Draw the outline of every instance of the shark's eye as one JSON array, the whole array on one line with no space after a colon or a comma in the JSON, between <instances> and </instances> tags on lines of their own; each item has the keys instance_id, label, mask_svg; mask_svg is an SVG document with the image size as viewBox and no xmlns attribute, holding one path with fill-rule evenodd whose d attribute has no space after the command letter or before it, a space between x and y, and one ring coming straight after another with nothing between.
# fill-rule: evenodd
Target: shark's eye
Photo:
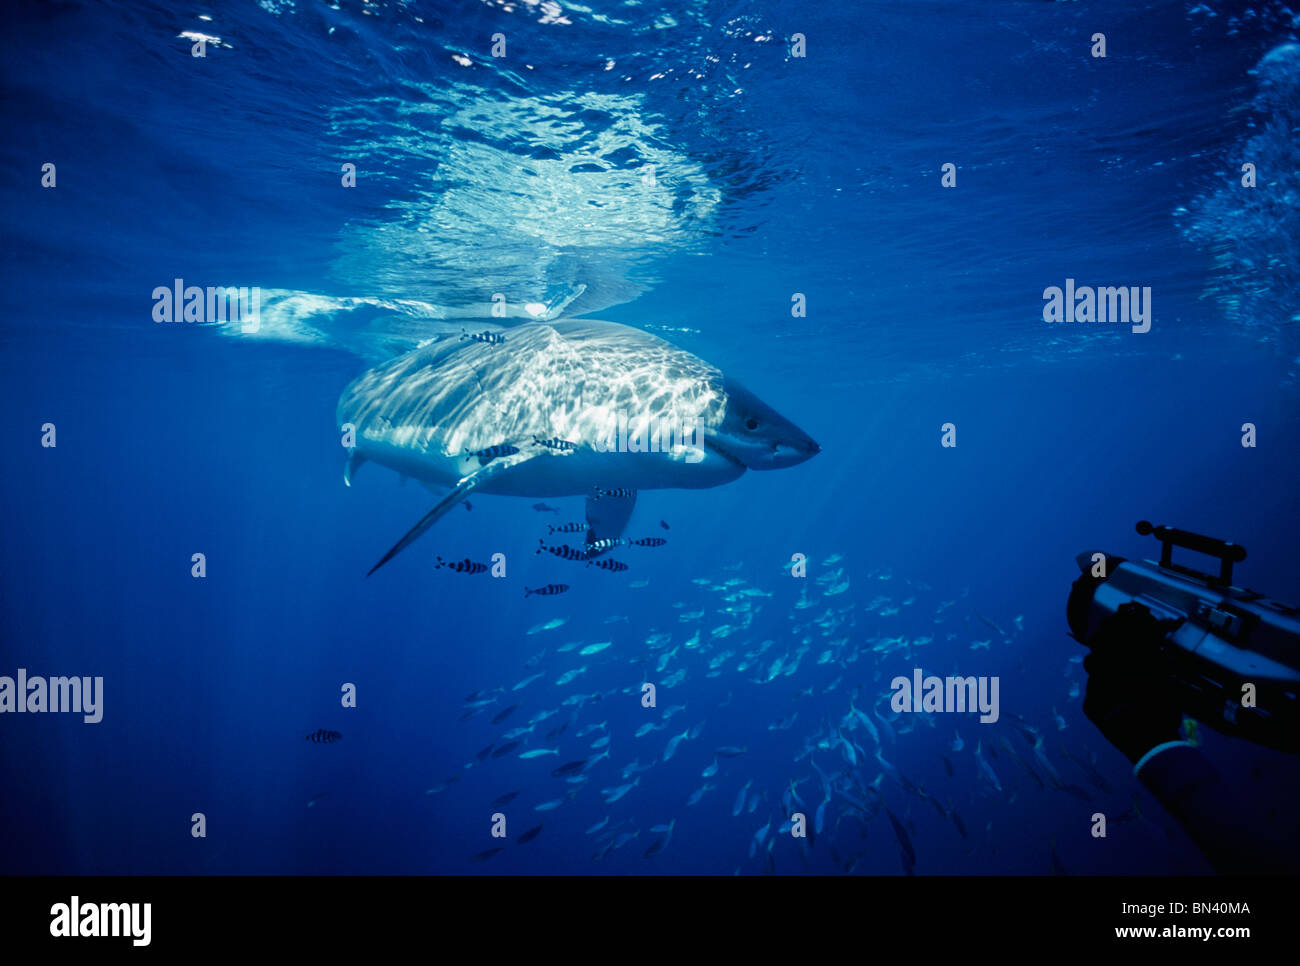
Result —
<instances>
[{"instance_id":1,"label":"shark's eye","mask_svg":"<svg viewBox=\"0 0 1300 966\"><path fill-rule=\"evenodd\" d=\"M755 418L751 417L745 421L745 425L748 430L752 431L758 429L758 422Z\"/></svg>"}]
</instances>

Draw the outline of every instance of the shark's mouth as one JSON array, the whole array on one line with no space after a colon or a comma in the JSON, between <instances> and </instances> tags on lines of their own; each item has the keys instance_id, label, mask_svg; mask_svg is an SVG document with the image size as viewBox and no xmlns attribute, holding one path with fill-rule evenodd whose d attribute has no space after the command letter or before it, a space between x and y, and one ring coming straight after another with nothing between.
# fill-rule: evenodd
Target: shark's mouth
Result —
<instances>
[{"instance_id":1,"label":"shark's mouth","mask_svg":"<svg viewBox=\"0 0 1300 966\"><path fill-rule=\"evenodd\" d=\"M707 449L733 465L743 470L756 471L772 470L799 464L820 452L820 447L809 438L805 444L794 445L785 441L750 445L742 441L734 449L719 441L719 436L705 437L703 445Z\"/></svg>"},{"instance_id":2,"label":"shark's mouth","mask_svg":"<svg viewBox=\"0 0 1300 966\"><path fill-rule=\"evenodd\" d=\"M718 455L730 463L742 469L748 469L746 464L719 444L716 436L710 436L706 435L702 443L706 449Z\"/></svg>"}]
</instances>

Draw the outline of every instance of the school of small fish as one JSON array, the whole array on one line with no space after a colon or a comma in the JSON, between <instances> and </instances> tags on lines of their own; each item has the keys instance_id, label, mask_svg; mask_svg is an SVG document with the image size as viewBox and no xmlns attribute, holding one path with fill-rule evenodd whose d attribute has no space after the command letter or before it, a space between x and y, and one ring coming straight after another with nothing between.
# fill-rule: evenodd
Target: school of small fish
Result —
<instances>
[{"instance_id":1,"label":"school of small fish","mask_svg":"<svg viewBox=\"0 0 1300 966\"><path fill-rule=\"evenodd\" d=\"M589 840L592 862L603 862L635 841L644 861L672 853L686 835L735 842L737 873L813 870L821 852L839 872L943 871L942 856L949 849L998 851L992 820L983 829L967 827L960 810L996 801L1010 831L1018 797L1058 793L1086 803L1113 793L1093 754L1062 742L1068 722L1057 709L1079 699L1079 656L1066 663L1067 684L1040 726L1003 707L998 722L983 725L976 715L892 710L890 680L919 666L934 674L1010 674L1023 669L1021 615L1000 623L970 608L968 590L942 601L928 585L899 578L886 568L851 574L842 554L833 554L791 585L756 586L732 563L715 576L693 578L694 596L664 604L656 627L588 612L579 621L616 626L618 632L560 642L550 635L571 621L557 616L533 623L522 636L546 645L524 661L523 676L467 695L459 720L472 729L490 720L490 741L456 772L424 793L439 794L468 774L507 757L525 763L507 776L516 789L491 788L484 806L527 829L469 857L477 863L538 838L544 827L526 819L547 812L548 837ZM579 798L605 812L601 821L565 824L563 818ZM682 788L677 812L662 815L664 788ZM780 747L789 759L781 780L774 781L771 754ZM568 586L553 584L528 591L528 596L561 594ZM1052 872L1063 868L1055 844L1043 860ZM887 849L898 857L892 871L872 858ZM662 539L607 541L608 545L656 546ZM1145 820L1135 805L1113 821ZM582 532L582 525L560 525L551 532ZM755 733L754 714L764 715L767 727ZM941 641L946 658L927 657ZM647 684L654 687L654 703L647 706Z\"/></svg>"}]
</instances>

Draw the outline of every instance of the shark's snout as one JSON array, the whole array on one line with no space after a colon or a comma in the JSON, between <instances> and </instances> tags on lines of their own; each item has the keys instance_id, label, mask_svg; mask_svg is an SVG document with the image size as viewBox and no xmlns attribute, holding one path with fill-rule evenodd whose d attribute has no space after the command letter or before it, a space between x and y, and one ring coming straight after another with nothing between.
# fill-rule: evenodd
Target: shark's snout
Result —
<instances>
[{"instance_id":1,"label":"shark's snout","mask_svg":"<svg viewBox=\"0 0 1300 966\"><path fill-rule=\"evenodd\" d=\"M774 454L768 465L760 468L772 469L783 468L800 464L821 452L819 444L809 437L805 437L797 441L785 440L777 442L774 446Z\"/></svg>"},{"instance_id":2,"label":"shark's snout","mask_svg":"<svg viewBox=\"0 0 1300 966\"><path fill-rule=\"evenodd\" d=\"M797 465L806 461L819 453L821 449L817 442L791 425L794 432L787 432L771 443L771 452L766 458L753 460L750 469L761 470L780 469Z\"/></svg>"},{"instance_id":3,"label":"shark's snout","mask_svg":"<svg viewBox=\"0 0 1300 966\"><path fill-rule=\"evenodd\" d=\"M820 445L795 424L772 409L733 380L728 379L726 384L727 394L727 414L712 441L713 448L749 469L758 471L780 469L800 464L820 452Z\"/></svg>"}]
</instances>

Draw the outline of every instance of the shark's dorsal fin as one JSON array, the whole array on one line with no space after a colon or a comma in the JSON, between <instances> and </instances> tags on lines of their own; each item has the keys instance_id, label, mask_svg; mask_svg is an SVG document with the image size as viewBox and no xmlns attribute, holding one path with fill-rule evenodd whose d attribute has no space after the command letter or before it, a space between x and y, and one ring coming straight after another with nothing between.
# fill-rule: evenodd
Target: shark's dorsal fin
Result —
<instances>
[{"instance_id":1,"label":"shark's dorsal fin","mask_svg":"<svg viewBox=\"0 0 1300 966\"><path fill-rule=\"evenodd\" d=\"M519 452L510 456L496 459L461 479L451 491L444 497L375 564L367 574L368 577L416 540L459 503L467 498L473 489L489 477L499 474L532 458L535 454Z\"/></svg>"},{"instance_id":2,"label":"shark's dorsal fin","mask_svg":"<svg viewBox=\"0 0 1300 966\"><path fill-rule=\"evenodd\" d=\"M588 544L607 538L621 537L635 506L637 493L634 489L628 496L612 496L608 494L590 495L586 498L585 517L588 524L587 539Z\"/></svg>"}]
</instances>

